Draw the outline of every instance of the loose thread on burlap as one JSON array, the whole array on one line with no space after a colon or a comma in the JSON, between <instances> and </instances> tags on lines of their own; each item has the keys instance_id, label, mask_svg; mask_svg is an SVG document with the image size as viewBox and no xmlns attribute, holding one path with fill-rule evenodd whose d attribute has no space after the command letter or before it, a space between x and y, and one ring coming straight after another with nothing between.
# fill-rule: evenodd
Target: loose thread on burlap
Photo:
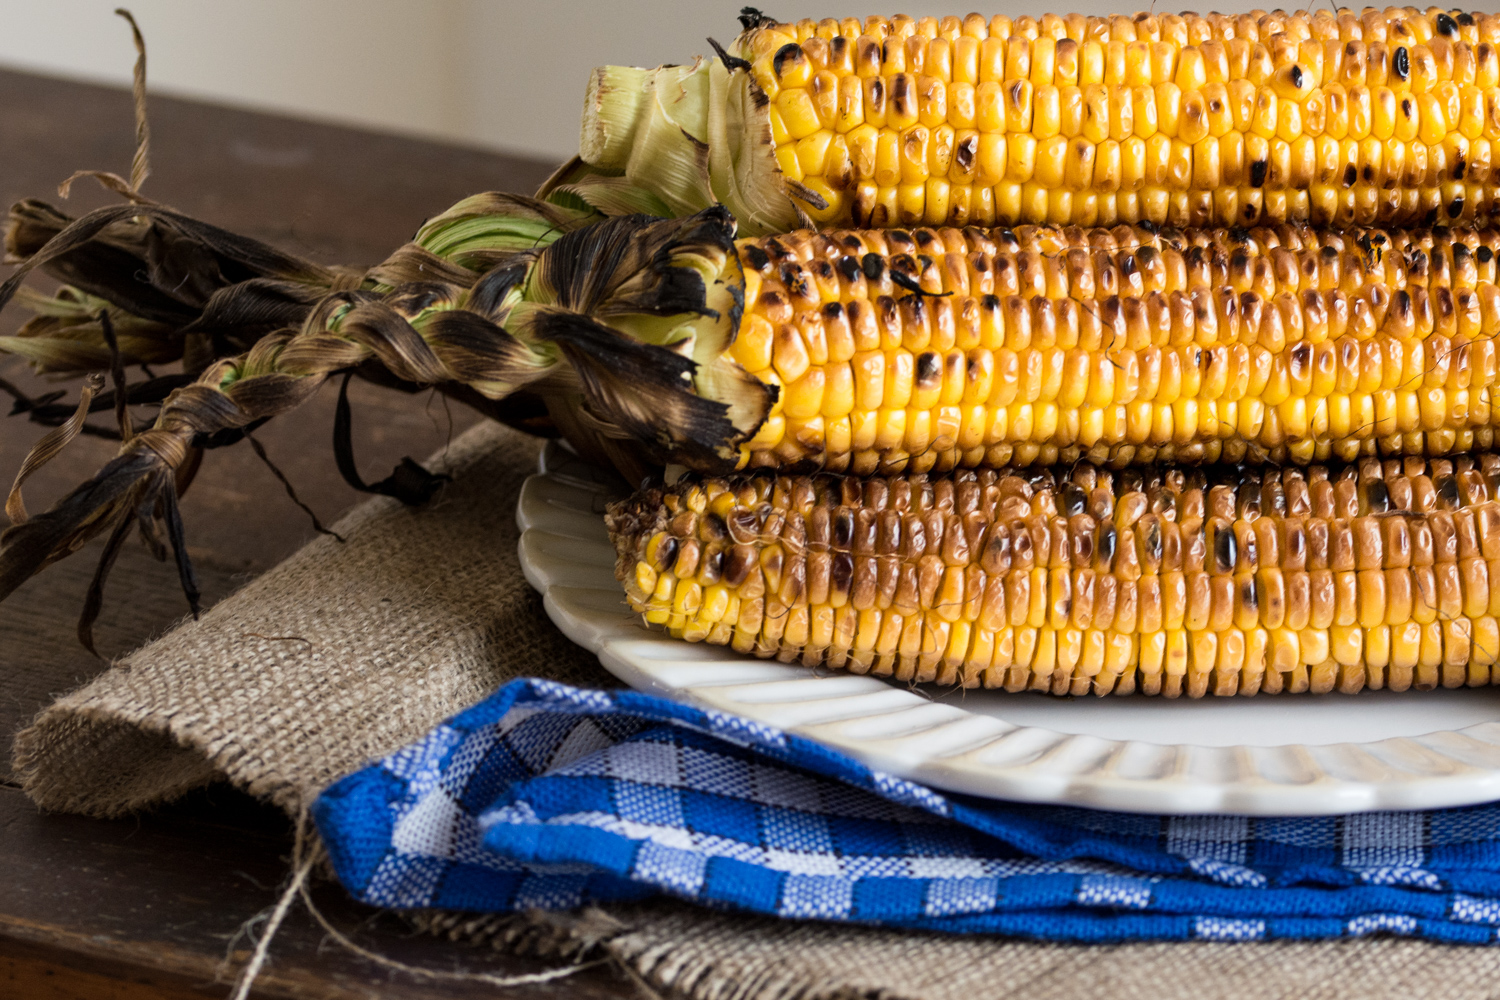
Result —
<instances>
[{"instance_id":1,"label":"loose thread on burlap","mask_svg":"<svg viewBox=\"0 0 1500 1000\"><path fill-rule=\"evenodd\" d=\"M316 852L306 850L306 808L304 804L299 810L292 856L293 875L270 917L249 962L241 972L231 1000L246 1000L255 980L268 957L270 944L295 899L300 887L304 885L316 858Z\"/></svg>"},{"instance_id":2,"label":"loose thread on burlap","mask_svg":"<svg viewBox=\"0 0 1500 1000\"><path fill-rule=\"evenodd\" d=\"M330 923L313 902L308 885L305 881L299 886L303 903L312 917L335 942L345 949L382 966L416 976L446 981L465 981L480 982L499 987L512 987L545 982L568 977L586 969L606 964L608 960L603 959L561 967L543 972L505 977L482 973L453 972L416 967L394 960L362 947L347 937Z\"/></svg>"},{"instance_id":3,"label":"loose thread on burlap","mask_svg":"<svg viewBox=\"0 0 1500 1000\"><path fill-rule=\"evenodd\" d=\"M538 973L510 976L437 970L408 965L360 946L332 925L313 902L309 886L309 875L315 864L324 856L321 846L308 832L306 804L299 808L291 862L292 876L270 916L249 962L241 972L230 1000L246 1000L269 955L271 942L294 902L299 897L311 916L334 942L345 949L380 966L421 978L452 982L478 982L500 988L506 988L547 982L571 976L581 971L607 963L608 959L570 965Z\"/></svg>"},{"instance_id":4,"label":"loose thread on burlap","mask_svg":"<svg viewBox=\"0 0 1500 1000\"><path fill-rule=\"evenodd\" d=\"M642 974L635 969L631 963L621 960L616 964L633 983L641 994L649 1000L666 1000L663 996L655 990Z\"/></svg>"}]
</instances>

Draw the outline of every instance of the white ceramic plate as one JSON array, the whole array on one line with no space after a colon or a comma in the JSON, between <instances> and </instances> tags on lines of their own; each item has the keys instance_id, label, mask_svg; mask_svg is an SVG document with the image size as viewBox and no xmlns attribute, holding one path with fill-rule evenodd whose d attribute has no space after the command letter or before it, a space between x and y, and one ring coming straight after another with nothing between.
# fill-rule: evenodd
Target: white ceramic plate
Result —
<instances>
[{"instance_id":1,"label":"white ceramic plate","mask_svg":"<svg viewBox=\"0 0 1500 1000\"><path fill-rule=\"evenodd\" d=\"M719 647L685 643L648 628L629 610L613 572L614 555L601 517L606 496L620 484L556 445L549 445L518 501L521 565L553 620L572 640L598 654L603 665L632 688L750 718L828 744L880 770L944 789L995 798L1150 813L1199 814L1315 815L1462 805L1500 799L1500 688L1344 695L1175 700L1141 697L1076 698L908 687L869 677L766 662Z\"/></svg>"}]
</instances>

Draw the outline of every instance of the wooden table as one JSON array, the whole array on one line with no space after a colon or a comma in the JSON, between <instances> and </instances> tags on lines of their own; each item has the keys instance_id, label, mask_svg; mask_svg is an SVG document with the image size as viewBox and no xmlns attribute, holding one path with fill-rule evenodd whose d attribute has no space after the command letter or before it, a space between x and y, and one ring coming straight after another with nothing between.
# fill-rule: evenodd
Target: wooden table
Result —
<instances>
[{"instance_id":1,"label":"wooden table","mask_svg":"<svg viewBox=\"0 0 1500 1000\"><path fill-rule=\"evenodd\" d=\"M55 695L86 681L105 666L77 645L73 625L94 563L87 551L44 572L0 606L0 906L0 998L119 1000L223 996L254 943L239 926L275 902L292 842L283 815L223 785L147 816L113 823L38 812L19 790L9 769L10 737ZM152 98L153 172L144 192L185 212L327 263L372 263L408 239L422 221L465 195L489 189L529 192L548 174L545 163L179 101ZM77 168L128 173L134 138L128 93L0 71L0 204L30 196L55 201L55 186ZM247 447L213 450L183 504L189 545L211 602L287 556L312 535L310 522ZM391 972L331 945L307 916L294 913L279 935L255 996L311 998L403 998L495 996L489 986L442 983ZM451 431L443 400L403 394L353 383L356 452L367 480L383 478L404 454L421 458L441 446ZM104 656L120 654L166 628L186 611L173 571L133 543L119 557L96 636ZM358 906L333 885L317 894L334 923L365 946L412 965L509 975L544 970L548 963L515 959L414 934L399 918ZM327 390L293 420L271 423L257 435L303 497L327 523L360 499L335 473L331 443L333 396ZM83 436L27 484L29 505L38 510L104 464L115 445ZM634 989L598 968L561 981L510 991L516 998L625 996ZM7 488L24 454L43 430L18 418L0 419L0 483ZM34 388L44 387L16 358L0 355L0 377ZM73 215L110 201L86 181L64 207ZM0 333L11 334L25 314L13 308L0 315ZM454 433L475 422L473 413L451 406Z\"/></svg>"}]
</instances>

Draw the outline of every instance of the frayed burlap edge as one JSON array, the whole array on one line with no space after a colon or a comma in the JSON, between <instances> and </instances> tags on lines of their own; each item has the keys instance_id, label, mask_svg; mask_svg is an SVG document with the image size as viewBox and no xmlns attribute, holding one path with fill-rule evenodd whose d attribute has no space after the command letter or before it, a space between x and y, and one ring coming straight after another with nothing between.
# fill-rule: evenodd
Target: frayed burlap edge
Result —
<instances>
[{"instance_id":1,"label":"frayed burlap edge","mask_svg":"<svg viewBox=\"0 0 1500 1000\"><path fill-rule=\"evenodd\" d=\"M1388 938L1351 941L1242 943L1170 942L1091 946L1042 943L986 937L951 936L743 916L707 910L671 900L641 905L506 917L425 912L413 921L426 932L539 957L580 961L603 956L630 970L655 991L700 1000L956 1000L1007 998L1044 1000L1491 1000L1500 995L1500 951Z\"/></svg>"},{"instance_id":2,"label":"frayed burlap edge","mask_svg":"<svg viewBox=\"0 0 1500 1000\"><path fill-rule=\"evenodd\" d=\"M543 613L540 598L523 579L516 554L515 501L524 478L535 469L538 442L490 423L469 431L429 464L454 476L434 502L416 511L383 497L361 504L335 527L346 542L322 536L194 621L187 620L48 707L14 741L14 767L25 792L44 809L110 817L156 805L219 777L294 814L333 780L414 739L438 722L480 700L512 677L538 674L589 687L612 683L594 658L563 638Z\"/></svg>"}]
</instances>

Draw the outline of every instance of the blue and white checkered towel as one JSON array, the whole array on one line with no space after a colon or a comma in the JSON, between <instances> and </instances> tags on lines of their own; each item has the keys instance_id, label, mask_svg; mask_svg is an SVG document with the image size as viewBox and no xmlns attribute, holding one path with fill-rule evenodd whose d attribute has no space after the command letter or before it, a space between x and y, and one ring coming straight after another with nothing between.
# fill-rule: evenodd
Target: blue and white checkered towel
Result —
<instances>
[{"instance_id":1,"label":"blue and white checkered towel","mask_svg":"<svg viewBox=\"0 0 1500 1000\"><path fill-rule=\"evenodd\" d=\"M818 744L748 721L636 693L581 690L539 680L518 680L409 746L331 786L315 803L314 816L342 882L361 901L380 906L498 912L636 899L664 893L708 905L766 914L958 932L996 932L1067 941L1323 938L1386 932L1452 942L1494 942L1500 932L1500 806L1316 818L1158 817L989 801L936 791L874 771Z\"/></svg>"}]
</instances>

